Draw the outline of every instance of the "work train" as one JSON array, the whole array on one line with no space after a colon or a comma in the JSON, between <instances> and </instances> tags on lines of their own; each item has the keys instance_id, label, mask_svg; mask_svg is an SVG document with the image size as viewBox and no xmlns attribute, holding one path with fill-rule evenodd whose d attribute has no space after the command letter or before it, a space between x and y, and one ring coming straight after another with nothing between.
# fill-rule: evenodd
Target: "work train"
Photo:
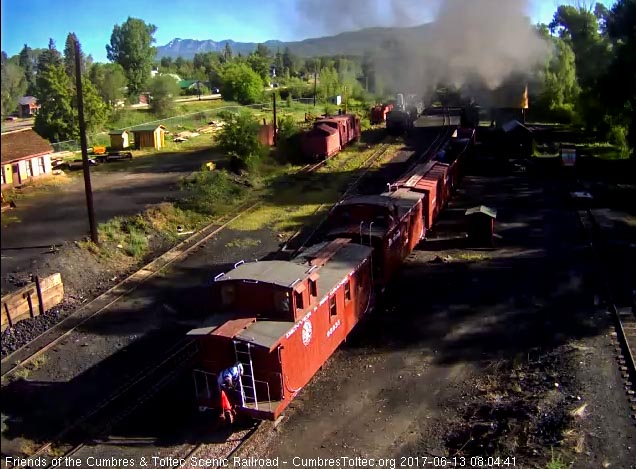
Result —
<instances>
[{"instance_id":1,"label":"work train","mask_svg":"<svg viewBox=\"0 0 636 469\"><path fill-rule=\"evenodd\" d=\"M351 142L359 140L361 136L361 126L359 117L354 114L340 114L333 116L327 116L315 121L312 129L302 134L301 139L301 144L302 154L305 160L318 162L329 158L335 155Z\"/></svg>"},{"instance_id":2,"label":"work train","mask_svg":"<svg viewBox=\"0 0 636 469\"><path fill-rule=\"evenodd\" d=\"M382 291L404 260L425 237L460 181L462 166L474 137L474 129L458 128L446 147L431 161L417 165L388 187L387 191L379 195L357 196L343 200L334 207L328 216L326 240L307 249L290 261L238 262L230 272L220 274L214 279L208 319L188 334L198 342L198 364L193 373L199 409L221 409L221 393L217 383L218 375L230 367L241 365L242 371L232 400L239 413L258 419L275 420L345 339L362 316L372 307L376 293Z\"/></svg>"}]
</instances>

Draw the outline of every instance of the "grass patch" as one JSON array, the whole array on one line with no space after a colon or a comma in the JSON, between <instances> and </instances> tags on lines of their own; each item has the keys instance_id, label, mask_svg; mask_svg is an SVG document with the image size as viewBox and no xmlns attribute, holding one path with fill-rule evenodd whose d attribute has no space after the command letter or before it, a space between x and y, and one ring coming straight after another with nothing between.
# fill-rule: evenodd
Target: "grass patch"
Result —
<instances>
[{"instance_id":1,"label":"grass patch","mask_svg":"<svg viewBox=\"0 0 636 469\"><path fill-rule=\"evenodd\" d=\"M358 171L366 160L376 151L376 147L369 148L364 145L354 145L330 160L314 174L289 175L283 178L278 178L275 184L270 185L262 206L233 222L229 227L241 231L254 231L265 228L270 228L282 235L283 238L299 229L304 225L319 217L330 207L337 202L348 183L352 181L359 173ZM398 144L393 144L380 164L395 153L402 146ZM266 178L267 183L272 181Z\"/></svg>"},{"instance_id":2,"label":"grass patch","mask_svg":"<svg viewBox=\"0 0 636 469\"><path fill-rule=\"evenodd\" d=\"M466 262L479 262L491 259L491 257L486 254L477 252L461 252L454 255L458 260Z\"/></svg>"},{"instance_id":3,"label":"grass patch","mask_svg":"<svg viewBox=\"0 0 636 469\"><path fill-rule=\"evenodd\" d=\"M182 239L177 228L182 226L182 231L195 231L209 223L213 217L229 212L247 197L247 182L231 176L223 171L199 171L180 183L186 192L186 197L182 200L174 203L166 202L151 207L138 215L127 217L116 217L98 226L100 245L98 246L89 241L81 241L76 244L104 261L116 264L128 264L132 261L138 261L148 254L153 239L170 244L174 244Z\"/></svg>"},{"instance_id":4,"label":"grass patch","mask_svg":"<svg viewBox=\"0 0 636 469\"><path fill-rule=\"evenodd\" d=\"M225 244L225 248L242 248L255 247L261 245L261 240L251 238L238 238Z\"/></svg>"},{"instance_id":5,"label":"grass patch","mask_svg":"<svg viewBox=\"0 0 636 469\"><path fill-rule=\"evenodd\" d=\"M546 469L568 469L572 466L571 465L564 462L560 455L555 456L554 451L552 448L551 459L548 463L547 462Z\"/></svg>"},{"instance_id":6,"label":"grass patch","mask_svg":"<svg viewBox=\"0 0 636 469\"><path fill-rule=\"evenodd\" d=\"M15 215L9 214L3 214L1 218L2 220L2 227L6 227L14 223L20 223L21 221L19 217Z\"/></svg>"}]
</instances>

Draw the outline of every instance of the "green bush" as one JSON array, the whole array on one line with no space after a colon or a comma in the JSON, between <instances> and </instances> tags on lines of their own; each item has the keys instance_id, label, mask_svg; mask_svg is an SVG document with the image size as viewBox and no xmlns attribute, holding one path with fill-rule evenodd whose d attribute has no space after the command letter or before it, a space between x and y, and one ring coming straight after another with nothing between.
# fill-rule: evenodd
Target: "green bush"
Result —
<instances>
[{"instance_id":1,"label":"green bush","mask_svg":"<svg viewBox=\"0 0 636 469\"><path fill-rule=\"evenodd\" d=\"M229 155L233 171L238 171L244 169L249 170L253 170L262 157L266 154L267 150L259 141L258 136L260 125L249 112L242 112L238 114L233 114L225 113L224 116L226 123L217 135L216 139L220 150Z\"/></svg>"},{"instance_id":2,"label":"green bush","mask_svg":"<svg viewBox=\"0 0 636 469\"><path fill-rule=\"evenodd\" d=\"M278 120L277 153L278 161L282 163L291 162L300 162L301 158L301 152L300 129L293 116L286 116Z\"/></svg>"},{"instance_id":3,"label":"green bush","mask_svg":"<svg viewBox=\"0 0 636 469\"><path fill-rule=\"evenodd\" d=\"M630 154L630 149L628 144L627 133L627 128L623 126L619 125L612 125L607 133L607 137L608 141L618 149L621 158L628 158Z\"/></svg>"},{"instance_id":4,"label":"green bush","mask_svg":"<svg viewBox=\"0 0 636 469\"><path fill-rule=\"evenodd\" d=\"M223 212L230 202L243 198L246 193L246 187L234 181L226 171L210 171L205 167L187 179L181 182L181 186L188 194L183 200L178 203L181 209L191 210L204 215L215 215Z\"/></svg>"},{"instance_id":5,"label":"green bush","mask_svg":"<svg viewBox=\"0 0 636 469\"><path fill-rule=\"evenodd\" d=\"M326 103L324 107L324 111L325 115L336 115L338 112L338 107L335 105L330 103Z\"/></svg>"}]
</instances>

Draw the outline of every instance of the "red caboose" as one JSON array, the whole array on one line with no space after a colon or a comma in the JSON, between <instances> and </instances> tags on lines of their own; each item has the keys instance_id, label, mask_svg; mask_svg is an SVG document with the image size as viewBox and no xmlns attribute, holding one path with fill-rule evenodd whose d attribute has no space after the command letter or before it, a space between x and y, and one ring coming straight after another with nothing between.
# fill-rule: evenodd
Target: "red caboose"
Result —
<instances>
[{"instance_id":1,"label":"red caboose","mask_svg":"<svg viewBox=\"0 0 636 469\"><path fill-rule=\"evenodd\" d=\"M329 158L337 153L349 143L361 137L361 129L360 120L355 114L342 114L334 116L326 117L315 122L313 129L303 134L302 139L302 151L306 159L312 160ZM334 133L338 136L337 140L333 137ZM328 129L334 130L333 132L326 130Z\"/></svg>"},{"instance_id":2,"label":"red caboose","mask_svg":"<svg viewBox=\"0 0 636 469\"><path fill-rule=\"evenodd\" d=\"M328 238L350 238L355 242L373 247L374 282L383 288L403 261L412 251L424 235L421 195L407 191L398 191L380 195L360 196L347 199L339 203L331 212L328 222L330 229Z\"/></svg>"},{"instance_id":3,"label":"red caboose","mask_svg":"<svg viewBox=\"0 0 636 469\"><path fill-rule=\"evenodd\" d=\"M315 127L303 134L301 142L302 150L304 157L311 161L320 161L331 157L340 151L340 136L338 130L325 124L316 124Z\"/></svg>"},{"instance_id":4,"label":"red caboose","mask_svg":"<svg viewBox=\"0 0 636 469\"><path fill-rule=\"evenodd\" d=\"M220 395L217 380L219 372L233 365L241 363L244 372L231 398L239 412L261 419L276 419L347 336L363 314L370 308L372 296L371 267L372 248L351 243L346 239L337 239L311 248L292 262L278 261L240 263L230 272L217 276L213 287L215 299L214 312L206 322L188 334L197 338L200 353L199 367L194 372L197 399L201 407L219 409Z\"/></svg>"}]
</instances>

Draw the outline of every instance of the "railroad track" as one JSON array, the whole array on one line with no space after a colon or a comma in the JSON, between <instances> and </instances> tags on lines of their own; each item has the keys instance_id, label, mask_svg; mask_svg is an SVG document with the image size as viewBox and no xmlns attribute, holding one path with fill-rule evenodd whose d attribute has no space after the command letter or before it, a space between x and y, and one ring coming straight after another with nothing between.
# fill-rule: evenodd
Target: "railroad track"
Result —
<instances>
[{"instance_id":1,"label":"railroad track","mask_svg":"<svg viewBox=\"0 0 636 469\"><path fill-rule=\"evenodd\" d=\"M62 453L64 457L69 457L74 455L96 438L107 433L118 424L157 394L177 377L191 362L196 353L196 342L191 339L184 339L172 347L160 362L146 368L118 388L110 395L59 433L49 441L41 445L26 457L33 458L40 456L49 456L52 449L56 455ZM70 443L74 441L81 441L76 444Z\"/></svg>"},{"instance_id":2,"label":"railroad track","mask_svg":"<svg viewBox=\"0 0 636 469\"><path fill-rule=\"evenodd\" d=\"M172 465L173 469L179 469L193 467L190 463L191 458L225 460L231 462L232 457L236 455L239 451L262 426L262 421L254 422L253 428L233 433L233 439L221 444L212 445L203 443L199 443L191 446L183 456L174 456L180 460L178 464Z\"/></svg>"},{"instance_id":3,"label":"railroad track","mask_svg":"<svg viewBox=\"0 0 636 469\"><path fill-rule=\"evenodd\" d=\"M636 304L629 307L616 306L616 295L613 287L611 270L606 262L607 239L603 234L603 230L590 208L582 210L578 210L579 221L585 234L595 262L606 298L606 305L613 318L616 331L616 350L619 367L629 402L631 416L636 424Z\"/></svg>"}]
</instances>

